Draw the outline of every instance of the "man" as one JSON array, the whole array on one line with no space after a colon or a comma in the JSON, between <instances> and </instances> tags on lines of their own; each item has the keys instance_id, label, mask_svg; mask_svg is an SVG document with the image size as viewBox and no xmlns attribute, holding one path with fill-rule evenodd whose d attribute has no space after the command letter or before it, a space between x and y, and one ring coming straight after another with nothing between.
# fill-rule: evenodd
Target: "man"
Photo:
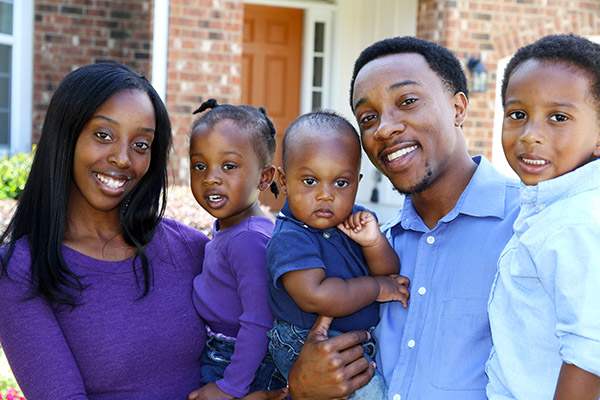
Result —
<instances>
[{"instance_id":1,"label":"man","mask_svg":"<svg viewBox=\"0 0 600 400\"><path fill-rule=\"evenodd\" d=\"M383 304L380 322L375 332L379 348L377 364L389 387L389 400L431 399L484 400L487 381L484 370L491 346L491 341L486 306L499 255L511 235L518 204L518 184L497 172L483 156L470 158L461 127L466 117L468 89L465 76L459 61L446 49L434 43L412 37L397 37L375 43L362 52L355 64L351 86L351 105L360 128L363 147L370 160L392 183L398 191L407 195L404 206L383 230L401 259L401 274L411 279L411 298L407 309L396 303ZM369 380L373 367L360 357L361 351L355 345L366 338L366 333L356 332L325 341L328 319L319 319L290 375L290 392L293 400L344 397ZM310 379L319 379L320 387L316 389Z\"/></svg>"}]
</instances>

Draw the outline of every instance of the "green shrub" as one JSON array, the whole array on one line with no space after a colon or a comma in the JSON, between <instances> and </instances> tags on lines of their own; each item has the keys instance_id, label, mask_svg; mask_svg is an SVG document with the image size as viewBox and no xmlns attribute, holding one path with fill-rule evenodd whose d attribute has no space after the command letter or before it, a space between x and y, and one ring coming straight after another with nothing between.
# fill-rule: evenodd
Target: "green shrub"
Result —
<instances>
[{"instance_id":1,"label":"green shrub","mask_svg":"<svg viewBox=\"0 0 600 400\"><path fill-rule=\"evenodd\" d=\"M17 199L23 190L28 177L33 159L33 150L32 153L18 153L9 158L5 156L0 161L0 199Z\"/></svg>"},{"instance_id":2,"label":"green shrub","mask_svg":"<svg viewBox=\"0 0 600 400\"><path fill-rule=\"evenodd\" d=\"M0 400L25 400L21 391L16 381L13 376L9 366L8 365L6 358L5 359L1 346L0 349Z\"/></svg>"}]
</instances>

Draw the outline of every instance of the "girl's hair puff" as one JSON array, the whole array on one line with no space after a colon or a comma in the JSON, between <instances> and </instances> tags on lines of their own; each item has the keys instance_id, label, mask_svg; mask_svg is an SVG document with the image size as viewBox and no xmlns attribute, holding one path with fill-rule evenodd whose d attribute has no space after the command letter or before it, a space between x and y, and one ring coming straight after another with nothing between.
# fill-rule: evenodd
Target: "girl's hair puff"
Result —
<instances>
[{"instance_id":1,"label":"girl's hair puff","mask_svg":"<svg viewBox=\"0 0 600 400\"><path fill-rule=\"evenodd\" d=\"M192 135L196 128L210 129L219 122L226 120L230 120L234 122L237 127L249 133L254 135L254 149L264 167L272 164L276 149L276 131L274 126L263 107L257 108L247 105L233 105L227 104L219 105L216 99L211 98L203 103L193 114L204 113L198 118L194 122L191 129ZM279 190L276 183L273 181L270 187L271 192L277 197Z\"/></svg>"},{"instance_id":2,"label":"girl's hair puff","mask_svg":"<svg viewBox=\"0 0 600 400\"><path fill-rule=\"evenodd\" d=\"M151 147L151 158L148 170L121 205L120 222L125 240L128 244L137 248L137 255L132 262L136 278L143 281L143 297L148 293L153 281L153 272L143 248L152 238L165 209L167 186L167 162L172 140L172 131L166 107L155 90L146 79L125 65L114 63L99 63L79 68L66 75L56 90L49 104L28 180L19 200L14 216L0 239L0 243L8 245L2 250L0 275L8 275L8 264L18 239L27 237L31 259L31 280L33 295L39 293L53 302L76 306L79 294L85 289L80 279L65 263L62 252L62 244L67 212L67 201L71 184L75 145L81 131L97 109L120 90L138 90L147 94L154 108L156 124L154 137ZM135 261L139 257L142 263L141 274L135 268Z\"/></svg>"}]
</instances>

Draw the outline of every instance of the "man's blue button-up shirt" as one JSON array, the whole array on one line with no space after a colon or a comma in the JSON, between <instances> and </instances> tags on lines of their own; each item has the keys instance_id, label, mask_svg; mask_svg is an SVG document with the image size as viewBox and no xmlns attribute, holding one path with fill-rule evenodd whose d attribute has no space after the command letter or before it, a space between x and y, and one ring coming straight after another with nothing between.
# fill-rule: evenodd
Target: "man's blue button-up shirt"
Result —
<instances>
[{"instance_id":1,"label":"man's blue button-up shirt","mask_svg":"<svg viewBox=\"0 0 600 400\"><path fill-rule=\"evenodd\" d=\"M502 175L484 157L478 156L473 159L479 166L455 206L431 231L416 212L408 195L397 216L384 227L384 233L400 257L402 274L410 279L411 296L407 310L398 302L383 303L381 307L381 320L375 331L378 346L377 363L389 387L388 398L394 400L428 399L435 400L484 400L487 380L484 369L491 347L491 338L486 306L499 255L511 236L513 223L518 213L519 195L518 182Z\"/></svg>"}]
</instances>

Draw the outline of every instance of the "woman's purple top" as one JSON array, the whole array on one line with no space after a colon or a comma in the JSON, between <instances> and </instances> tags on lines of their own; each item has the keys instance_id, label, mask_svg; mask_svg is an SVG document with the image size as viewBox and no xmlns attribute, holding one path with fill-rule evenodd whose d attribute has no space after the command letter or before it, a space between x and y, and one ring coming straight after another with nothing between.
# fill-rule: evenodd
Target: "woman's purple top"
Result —
<instances>
[{"instance_id":1,"label":"woman's purple top","mask_svg":"<svg viewBox=\"0 0 600 400\"><path fill-rule=\"evenodd\" d=\"M140 297L144 287L137 285L131 260L110 262L92 259L63 245L63 256L70 269L79 276L85 287L80 298L81 305L74 308L53 304L38 296L28 300L30 259L27 239L19 240L9 264L9 278L0 278L0 342L20 386L28 400L47 399L145 399L185 399L188 393L200 387L200 358L206 338L204 326L194 310L191 293L193 277L200 272L207 237L199 231L165 218L158 226L154 237L147 245L146 250L154 276L154 285L145 297ZM135 266L142 267L138 259Z\"/></svg>"},{"instance_id":2,"label":"woman's purple top","mask_svg":"<svg viewBox=\"0 0 600 400\"><path fill-rule=\"evenodd\" d=\"M267 351L268 341L266 334L273 325L273 319L268 301L266 254L266 246L275 224L267 218L254 216L246 219L233 226L223 230L218 230L218 221L215 222L212 241L207 243L203 271L194 281L194 304L198 312L212 331L236 338L235 351L222 379L215 383L224 392L237 397L243 397L248 391L257 370Z\"/></svg>"}]
</instances>

